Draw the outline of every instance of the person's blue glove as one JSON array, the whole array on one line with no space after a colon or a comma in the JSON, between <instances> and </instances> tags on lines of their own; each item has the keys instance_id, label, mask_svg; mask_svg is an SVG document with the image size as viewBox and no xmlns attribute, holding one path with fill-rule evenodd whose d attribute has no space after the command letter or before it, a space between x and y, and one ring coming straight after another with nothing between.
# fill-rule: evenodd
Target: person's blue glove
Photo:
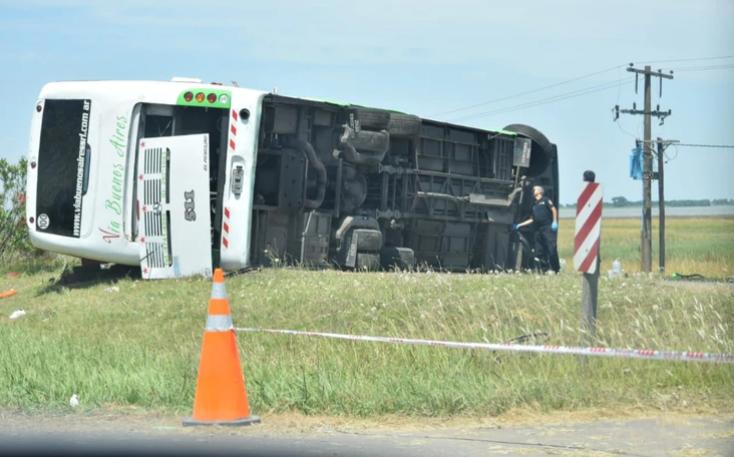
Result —
<instances>
[{"instance_id":1,"label":"person's blue glove","mask_svg":"<svg viewBox=\"0 0 734 457\"><path fill-rule=\"evenodd\" d=\"M558 224L555 220L551 225L551 229L553 232L557 232L558 228Z\"/></svg>"},{"instance_id":2,"label":"person's blue glove","mask_svg":"<svg viewBox=\"0 0 734 457\"><path fill-rule=\"evenodd\" d=\"M512 230L515 231L519 230L519 225L517 224L513 224L512 226Z\"/></svg>"}]
</instances>

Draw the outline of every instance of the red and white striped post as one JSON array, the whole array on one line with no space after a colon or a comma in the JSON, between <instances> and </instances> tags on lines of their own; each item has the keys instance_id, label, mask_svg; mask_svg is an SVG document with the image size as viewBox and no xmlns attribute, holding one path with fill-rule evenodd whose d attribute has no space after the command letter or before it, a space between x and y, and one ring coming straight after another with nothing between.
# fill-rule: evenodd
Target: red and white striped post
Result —
<instances>
[{"instance_id":1,"label":"red and white striped post","mask_svg":"<svg viewBox=\"0 0 734 457\"><path fill-rule=\"evenodd\" d=\"M592 342L595 332L600 261L599 255L601 228L601 220L603 200L602 187L596 182L587 182L577 201L576 212L574 247L574 266L576 270L582 273L582 307L583 311L582 326L588 333L589 341Z\"/></svg>"}]
</instances>

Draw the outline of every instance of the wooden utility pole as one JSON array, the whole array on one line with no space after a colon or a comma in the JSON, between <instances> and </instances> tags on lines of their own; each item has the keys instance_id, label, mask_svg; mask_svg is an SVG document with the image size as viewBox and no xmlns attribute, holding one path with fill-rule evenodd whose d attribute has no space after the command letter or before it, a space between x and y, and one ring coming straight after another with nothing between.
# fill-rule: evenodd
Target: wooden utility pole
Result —
<instances>
[{"instance_id":1,"label":"wooden utility pole","mask_svg":"<svg viewBox=\"0 0 734 457\"><path fill-rule=\"evenodd\" d=\"M677 143L677 140L662 141L664 140L658 136L657 143L658 175L657 173L658 185L659 209L659 272L664 273L665 269L665 208L664 185L664 155L665 149L671 144Z\"/></svg>"},{"instance_id":2,"label":"wooden utility pole","mask_svg":"<svg viewBox=\"0 0 734 457\"><path fill-rule=\"evenodd\" d=\"M651 175L652 171L651 134L651 118L650 114L651 106L651 92L650 88L651 82L650 67L646 65L644 76L645 76L644 83L645 92L644 97L644 128L643 151L643 199L642 218L641 241L641 267L643 272L650 272L652 264L651 213Z\"/></svg>"},{"instance_id":3,"label":"wooden utility pole","mask_svg":"<svg viewBox=\"0 0 734 457\"><path fill-rule=\"evenodd\" d=\"M658 189L659 211L659 272L663 273L665 270L665 209L664 186L664 147L662 142L662 138L658 137L657 140L658 177Z\"/></svg>"},{"instance_id":4,"label":"wooden utility pole","mask_svg":"<svg viewBox=\"0 0 734 457\"><path fill-rule=\"evenodd\" d=\"M660 111L659 106L653 112L651 104L651 77L660 77L660 97L662 93L662 79L673 79L672 74L665 74L660 71L652 71L650 66L645 66L643 70L634 68L631 63L627 70L636 74L636 92L637 90L637 79L640 74L644 75L644 110L637 110L635 103L632 110L619 110L619 105L615 106L616 114L615 121L620 112L628 114L644 114L643 164L643 201L641 235L641 271L650 273L652 269L652 238L651 234L652 204L651 196L652 166L652 159L653 149L652 145L651 116L660 117L662 125L665 117L671 114L671 110L665 111Z\"/></svg>"}]
</instances>

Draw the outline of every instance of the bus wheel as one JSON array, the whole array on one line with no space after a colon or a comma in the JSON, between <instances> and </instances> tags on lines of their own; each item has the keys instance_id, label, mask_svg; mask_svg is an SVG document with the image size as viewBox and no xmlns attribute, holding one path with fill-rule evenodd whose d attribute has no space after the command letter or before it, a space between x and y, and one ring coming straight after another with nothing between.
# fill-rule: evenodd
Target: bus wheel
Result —
<instances>
[{"instance_id":1,"label":"bus wheel","mask_svg":"<svg viewBox=\"0 0 734 457\"><path fill-rule=\"evenodd\" d=\"M371 130L379 130L386 129L390 119L390 114L388 111L368 108L356 108L354 111L357 119L359 120L360 128Z\"/></svg>"},{"instance_id":2,"label":"bus wheel","mask_svg":"<svg viewBox=\"0 0 734 457\"><path fill-rule=\"evenodd\" d=\"M532 127L524 124L511 124L504 127L503 130L514 132L526 137L538 144L544 152L549 153L552 149L551 143L543 133Z\"/></svg>"},{"instance_id":3,"label":"bus wheel","mask_svg":"<svg viewBox=\"0 0 734 457\"><path fill-rule=\"evenodd\" d=\"M380 266L380 257L379 253L367 252L358 252L356 258L356 270L363 271L374 271L379 270Z\"/></svg>"},{"instance_id":4,"label":"bus wheel","mask_svg":"<svg viewBox=\"0 0 734 457\"><path fill-rule=\"evenodd\" d=\"M535 177L542 173L547 167L555 155L552 143L547 138L544 134L532 127L521 124L512 124L504 127L504 130L511 131L530 139L532 142L530 163L526 173L530 177Z\"/></svg>"},{"instance_id":5,"label":"bus wheel","mask_svg":"<svg viewBox=\"0 0 734 457\"><path fill-rule=\"evenodd\" d=\"M388 132L392 135L397 136L416 136L420 134L421 128L421 120L419 117L412 115L400 113L390 113L390 120L387 127Z\"/></svg>"}]
</instances>

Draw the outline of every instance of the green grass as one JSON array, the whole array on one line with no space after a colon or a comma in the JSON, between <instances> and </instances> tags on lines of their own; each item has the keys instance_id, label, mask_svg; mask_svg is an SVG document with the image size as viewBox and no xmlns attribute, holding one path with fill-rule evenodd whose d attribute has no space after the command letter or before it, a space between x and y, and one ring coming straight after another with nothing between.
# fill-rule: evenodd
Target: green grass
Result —
<instances>
[{"instance_id":1,"label":"green grass","mask_svg":"<svg viewBox=\"0 0 734 457\"><path fill-rule=\"evenodd\" d=\"M734 217L713 217L691 218L676 217L666 219L666 272L668 276L674 272L689 274L697 273L712 278L725 278L734 276ZM640 248L640 218L609 218L603 220L601 252L602 258L602 272L611 269L611 263L616 258L621 260L624 270L631 272L639 272L641 263ZM561 219L559 235L559 256L566 259L570 268L572 264L574 225L574 219ZM654 218L652 229L653 271L658 271L658 223Z\"/></svg>"},{"instance_id":2,"label":"green grass","mask_svg":"<svg viewBox=\"0 0 734 457\"><path fill-rule=\"evenodd\" d=\"M626 407L720 411L734 411L734 365L591 358L585 363L572 356L503 353L329 340L303 337L240 333L238 338L251 406L255 413L298 411L306 413L366 417L394 414L413 416L497 415L516 407L542 411ZM48 287L61 270L52 271L36 271L0 279L0 291L14 286L19 295L0 301L0 407L28 410L64 410L72 393L80 395L83 409L135 405L149 410L188 414L192 405L210 282L202 279L150 282L128 279L73 289ZM358 273L280 268L258 271L226 279L236 325L467 341L503 342L533 332L546 332L550 335L527 343L581 345L587 337L578 330L580 314L580 277L568 271L554 277L524 274ZM734 352L734 288L725 284L682 284L651 275L631 274L624 278L600 280L598 338L601 346ZM713 276L724 276L732 261L730 240L733 220L726 220L719 226L707 225L710 239L722 239L721 256L708 261L709 246L696 237L688 241L671 226L672 235L687 242L689 263L708 266ZM634 227L621 221L617 244ZM11 322L7 317L14 309L25 309L27 315ZM611 235L615 221L605 221L605 233ZM612 258L614 243L610 240L604 243Z\"/></svg>"}]
</instances>

